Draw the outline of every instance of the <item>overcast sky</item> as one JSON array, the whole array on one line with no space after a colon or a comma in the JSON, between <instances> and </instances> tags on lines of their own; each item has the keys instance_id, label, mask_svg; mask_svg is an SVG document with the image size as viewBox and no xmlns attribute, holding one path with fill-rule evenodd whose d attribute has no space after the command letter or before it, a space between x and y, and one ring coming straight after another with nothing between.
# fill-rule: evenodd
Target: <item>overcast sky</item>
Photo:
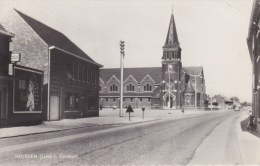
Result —
<instances>
[{"instance_id":1,"label":"overcast sky","mask_svg":"<svg viewBox=\"0 0 260 166\"><path fill-rule=\"evenodd\" d=\"M179 42L182 49L182 60L183 66L203 66L206 82L206 90L209 95L221 94L227 97L237 96L243 101L251 101L251 76L252 68L246 41L253 0L193 0L151 1L147 0L139 1L82 1L69 0L35 1L11 1L0 0L0 17L11 7L15 8L57 30L63 33L68 37L98 63L102 64L106 68L118 68L120 64L120 60L119 43L121 39L125 40L126 46L125 67L161 67L162 47L165 42L171 14L173 9Z\"/></svg>"}]
</instances>

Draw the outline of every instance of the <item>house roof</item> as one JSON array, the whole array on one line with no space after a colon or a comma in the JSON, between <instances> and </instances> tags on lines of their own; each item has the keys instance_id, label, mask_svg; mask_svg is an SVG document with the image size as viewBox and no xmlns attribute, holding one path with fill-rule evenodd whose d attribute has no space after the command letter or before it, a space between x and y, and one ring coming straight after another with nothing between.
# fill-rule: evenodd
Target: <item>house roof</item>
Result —
<instances>
[{"instance_id":1,"label":"house roof","mask_svg":"<svg viewBox=\"0 0 260 166\"><path fill-rule=\"evenodd\" d=\"M68 38L65 35L58 31L50 27L31 17L30 17L23 13L15 9L15 10L28 25L33 29L48 46L54 46L73 54L77 55L80 57L92 62L97 63L92 59L75 44Z\"/></svg>"},{"instance_id":2,"label":"house roof","mask_svg":"<svg viewBox=\"0 0 260 166\"><path fill-rule=\"evenodd\" d=\"M0 34L12 37L14 37L14 35L13 34L8 32L9 31L6 31L4 27L0 24Z\"/></svg>"},{"instance_id":3,"label":"house roof","mask_svg":"<svg viewBox=\"0 0 260 166\"><path fill-rule=\"evenodd\" d=\"M124 76L123 80L125 81L131 74L134 78L139 84L148 74L155 82L155 84L160 84L161 80L161 67L146 67L142 68L124 68ZM120 80L121 78L120 72L120 68L108 68L104 69L100 69L100 78L105 82L107 82L113 75Z\"/></svg>"},{"instance_id":4,"label":"house roof","mask_svg":"<svg viewBox=\"0 0 260 166\"><path fill-rule=\"evenodd\" d=\"M182 68L183 72L189 75L198 75L202 74L203 70L203 67L201 66L193 66L189 67L184 67Z\"/></svg>"}]
</instances>

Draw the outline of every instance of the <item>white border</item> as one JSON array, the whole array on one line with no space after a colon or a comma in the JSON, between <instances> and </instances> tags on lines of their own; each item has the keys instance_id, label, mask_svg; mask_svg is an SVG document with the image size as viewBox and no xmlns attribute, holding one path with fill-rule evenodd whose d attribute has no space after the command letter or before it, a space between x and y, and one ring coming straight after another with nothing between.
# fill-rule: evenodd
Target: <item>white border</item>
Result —
<instances>
[{"instance_id":1,"label":"white border","mask_svg":"<svg viewBox=\"0 0 260 166\"><path fill-rule=\"evenodd\" d=\"M35 114L42 113L42 92L43 94L42 90L42 86L41 89L41 111L15 111L14 108L14 104L15 98L14 100L15 92L15 79L13 82L13 113L19 113L17 114L22 113L28 113L30 114L37 113ZM41 72L35 71L32 69L33 70L24 68L18 66L14 66L14 77L15 75L15 69L21 69L19 70L29 71L34 73L41 74L43 78L43 73Z\"/></svg>"}]
</instances>

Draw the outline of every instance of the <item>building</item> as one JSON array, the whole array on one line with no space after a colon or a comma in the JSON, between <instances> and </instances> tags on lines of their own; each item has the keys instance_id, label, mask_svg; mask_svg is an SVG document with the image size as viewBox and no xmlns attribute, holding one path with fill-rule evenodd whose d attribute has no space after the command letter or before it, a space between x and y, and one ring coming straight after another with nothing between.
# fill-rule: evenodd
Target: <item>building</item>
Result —
<instances>
[{"instance_id":1,"label":"building","mask_svg":"<svg viewBox=\"0 0 260 166\"><path fill-rule=\"evenodd\" d=\"M99 64L92 59L69 39L65 35L58 31L23 13L14 9L4 16L2 20L2 23L5 28L16 35L10 47L11 51L21 55L21 60L17 64L17 65L43 71L44 76L43 79L42 102L42 108L43 114L45 120L59 120L65 118L73 118L93 116L99 116L98 102L99 94L98 90L99 80L99 68L103 66ZM28 112L24 110L24 114L28 114Z\"/></svg>"},{"instance_id":2,"label":"building","mask_svg":"<svg viewBox=\"0 0 260 166\"><path fill-rule=\"evenodd\" d=\"M259 127L260 117L260 53L259 55L260 49L260 4L260 0L254 0L253 6L252 9L251 16L249 24L249 29L247 41L249 51L252 64L252 108L253 114L256 118L257 123L257 129L259 133L260 131Z\"/></svg>"},{"instance_id":3,"label":"building","mask_svg":"<svg viewBox=\"0 0 260 166\"><path fill-rule=\"evenodd\" d=\"M175 109L179 109L184 107L189 108L200 108L204 106L204 101L206 98L205 91L205 83L203 67L199 66L191 67L183 67L181 59L181 49L178 37L173 14L172 13L170 20L166 41L163 47L163 55L161 59L162 67L124 68L123 96L123 107L130 105L133 107L170 108ZM118 107L120 104L120 83L121 77L119 68L114 68L110 69L100 69L100 78L99 91L100 95L99 104L103 107Z\"/></svg>"}]
</instances>

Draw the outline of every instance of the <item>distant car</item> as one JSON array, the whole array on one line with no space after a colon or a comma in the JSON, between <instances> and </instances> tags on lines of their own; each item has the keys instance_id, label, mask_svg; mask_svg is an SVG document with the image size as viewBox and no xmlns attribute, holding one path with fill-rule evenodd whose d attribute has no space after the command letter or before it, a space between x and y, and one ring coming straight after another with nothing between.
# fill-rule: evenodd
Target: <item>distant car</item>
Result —
<instances>
[{"instance_id":1,"label":"distant car","mask_svg":"<svg viewBox=\"0 0 260 166\"><path fill-rule=\"evenodd\" d=\"M235 109L235 111L240 111L240 110L239 106L236 106Z\"/></svg>"}]
</instances>

